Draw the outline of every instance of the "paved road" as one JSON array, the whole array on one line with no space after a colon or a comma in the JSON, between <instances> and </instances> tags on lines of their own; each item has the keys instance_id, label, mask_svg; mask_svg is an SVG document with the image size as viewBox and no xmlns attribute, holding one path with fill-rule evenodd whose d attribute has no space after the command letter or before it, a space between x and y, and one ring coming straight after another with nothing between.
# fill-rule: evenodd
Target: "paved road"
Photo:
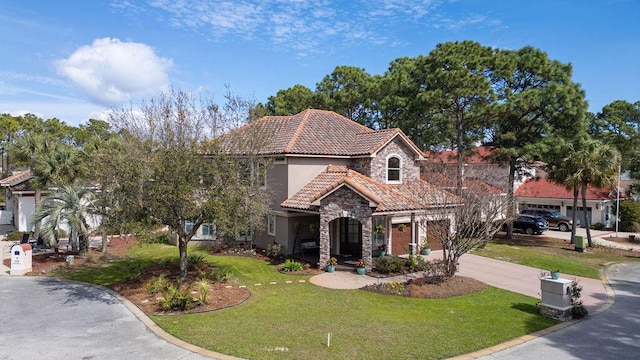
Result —
<instances>
[{"instance_id":1,"label":"paved road","mask_svg":"<svg viewBox=\"0 0 640 360\"><path fill-rule=\"evenodd\" d=\"M168 359L178 359L191 360L210 358L179 347L167 341L154 333L142 322L119 300L104 289L85 285L60 281L45 277L14 277L2 276L0 280L0 359Z\"/></svg>"},{"instance_id":2,"label":"paved road","mask_svg":"<svg viewBox=\"0 0 640 360\"><path fill-rule=\"evenodd\" d=\"M615 292L615 303L606 311L558 331L514 347L480 358L484 360L505 359L533 360L542 359L555 359L640 359L640 291L640 263L629 263L612 265L607 271L607 276Z\"/></svg>"}]
</instances>

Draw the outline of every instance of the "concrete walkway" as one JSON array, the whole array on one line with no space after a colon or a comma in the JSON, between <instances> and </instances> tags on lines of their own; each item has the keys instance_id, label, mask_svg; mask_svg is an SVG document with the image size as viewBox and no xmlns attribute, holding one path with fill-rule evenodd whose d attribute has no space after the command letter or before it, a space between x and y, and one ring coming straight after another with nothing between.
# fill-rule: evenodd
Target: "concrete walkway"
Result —
<instances>
[{"instance_id":1,"label":"concrete walkway","mask_svg":"<svg viewBox=\"0 0 640 360\"><path fill-rule=\"evenodd\" d=\"M466 253L460 260L458 275L473 278L492 286L526 295L535 298L541 298L539 277L544 270L488 258ZM420 274L410 274L393 277L377 278L365 275L359 275L354 272L344 271L337 271L333 273L322 273L311 278L310 282L316 285L336 289L357 289L370 284L393 281L404 281ZM583 286L582 297L585 306L591 314L608 304L609 294L607 288L601 280L571 276L562 276L571 280L576 279ZM433 251L425 260L442 258L442 251Z\"/></svg>"}]
</instances>

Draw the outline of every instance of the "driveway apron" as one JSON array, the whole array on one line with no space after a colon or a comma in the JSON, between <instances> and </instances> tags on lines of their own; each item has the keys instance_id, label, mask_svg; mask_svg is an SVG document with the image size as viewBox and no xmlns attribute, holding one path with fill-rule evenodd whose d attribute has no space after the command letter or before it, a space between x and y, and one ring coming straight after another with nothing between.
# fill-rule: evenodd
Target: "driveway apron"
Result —
<instances>
[{"instance_id":1,"label":"driveway apron","mask_svg":"<svg viewBox=\"0 0 640 360\"><path fill-rule=\"evenodd\" d=\"M44 277L14 277L2 276L0 282L0 359L203 359L210 358L179 347L156 335L142 322L117 298L103 288L91 286Z\"/></svg>"},{"instance_id":2,"label":"driveway apron","mask_svg":"<svg viewBox=\"0 0 640 360\"><path fill-rule=\"evenodd\" d=\"M606 270L606 274L615 293L615 302L609 309L597 315L588 317L584 320L558 331L533 340L481 358L486 360L493 359L517 359L521 360L550 359L640 359L640 313L638 309L640 305L640 263L614 264Z\"/></svg>"}]
</instances>

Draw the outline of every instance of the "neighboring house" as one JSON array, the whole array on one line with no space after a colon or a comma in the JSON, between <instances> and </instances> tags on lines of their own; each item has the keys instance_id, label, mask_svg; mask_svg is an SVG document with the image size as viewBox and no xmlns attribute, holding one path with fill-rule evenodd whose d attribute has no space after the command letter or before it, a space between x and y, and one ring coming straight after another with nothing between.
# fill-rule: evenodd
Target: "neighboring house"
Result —
<instances>
[{"instance_id":1,"label":"neighboring house","mask_svg":"<svg viewBox=\"0 0 640 360\"><path fill-rule=\"evenodd\" d=\"M529 179L516 190L515 195L517 199L519 210L527 208L539 208L555 210L566 216L571 217L574 211L573 206L573 191L572 191L545 178L536 180L534 179ZM586 195L587 205L586 211L592 225L597 224L601 224L607 228L615 227L615 210L617 198L616 188L610 189L598 189L588 186ZM582 194L579 193L577 210L577 216L581 221L581 226L585 227L582 202ZM626 198L621 192L620 199L622 200Z\"/></svg>"},{"instance_id":2,"label":"neighboring house","mask_svg":"<svg viewBox=\"0 0 640 360\"><path fill-rule=\"evenodd\" d=\"M15 171L12 175L0 180L0 186L4 188L5 194L5 208L0 211L0 224L5 225L13 225L17 230L22 232L33 231L33 216L35 212L35 192L31 186L31 180L33 177L30 170L25 170L21 171Z\"/></svg>"},{"instance_id":3,"label":"neighboring house","mask_svg":"<svg viewBox=\"0 0 640 360\"><path fill-rule=\"evenodd\" d=\"M31 183L33 176L30 170L14 171L13 174L5 178L0 180L0 187L4 187L6 203L4 209L0 209L0 225L13 225L17 231L24 232L34 231L33 219L35 212L35 191L32 187ZM87 215L88 224L90 229L94 229L98 227L102 218L98 215ZM41 192L41 200L43 202L49 192ZM68 231L67 227L63 226L62 230ZM49 190L56 190L52 188Z\"/></svg>"},{"instance_id":4,"label":"neighboring house","mask_svg":"<svg viewBox=\"0 0 640 360\"><path fill-rule=\"evenodd\" d=\"M480 179L495 188L501 189L506 192L508 188L508 184L509 168L508 164L496 164L491 161L491 155L498 150L496 148L488 146L478 146L470 154L464 158L463 167L463 177ZM455 180L457 176L457 151L453 150L436 152L425 152L425 160L421 162L421 170L424 174L439 173L448 178ZM527 179L535 177L539 167L535 166L530 169L525 170L522 174L516 174L514 185L514 190L518 188Z\"/></svg>"},{"instance_id":5,"label":"neighboring house","mask_svg":"<svg viewBox=\"0 0 640 360\"><path fill-rule=\"evenodd\" d=\"M507 218L507 210L506 206L508 203L508 195L505 191L490 184L481 179L477 178L464 177L462 185L462 197L468 201L468 203L478 207L477 211L480 211L480 219L483 221L500 221ZM444 190L455 193L457 186L457 181L455 176L446 176L445 173L426 173L424 167L422 167L421 177L433 184L437 184L437 186Z\"/></svg>"},{"instance_id":6,"label":"neighboring house","mask_svg":"<svg viewBox=\"0 0 640 360\"><path fill-rule=\"evenodd\" d=\"M266 116L226 135L223 139L229 151L234 151L234 144L257 132L265 142L259 153L263 157L273 160L266 177L266 186L273 195L272 212L265 220L267 232L253 235L256 246L264 247L275 242L281 244L289 254L302 252L301 244L316 243L319 249L319 265L323 266L330 256L339 255L364 259L370 269L372 264L372 255L377 254L377 245L386 244L390 254L407 253L408 249L416 250L434 222L452 224L451 214L442 209L460 204L462 199L420 179L420 162L424 159L421 150L399 129L373 130L330 111L307 110L293 116Z\"/></svg>"}]
</instances>

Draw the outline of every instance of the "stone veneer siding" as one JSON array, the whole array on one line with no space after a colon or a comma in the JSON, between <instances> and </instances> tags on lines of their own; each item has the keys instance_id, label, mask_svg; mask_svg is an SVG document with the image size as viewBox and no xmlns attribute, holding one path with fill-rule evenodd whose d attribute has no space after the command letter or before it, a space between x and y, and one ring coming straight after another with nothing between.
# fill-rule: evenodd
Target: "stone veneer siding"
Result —
<instances>
[{"instance_id":1,"label":"stone veneer siding","mask_svg":"<svg viewBox=\"0 0 640 360\"><path fill-rule=\"evenodd\" d=\"M319 267L324 268L330 258L330 248L329 223L334 220L343 217L343 211L348 211L348 217L358 220L362 225L362 258L365 262L367 271L371 271L372 267L372 221L371 217L372 211L368 201L347 187L343 186L325 198L321 200L320 209L320 252Z\"/></svg>"},{"instance_id":2,"label":"stone veneer siding","mask_svg":"<svg viewBox=\"0 0 640 360\"><path fill-rule=\"evenodd\" d=\"M401 179L402 183L406 183L418 179L420 175L420 169L419 165L415 159L416 155L401 139L397 137L377 153L375 157L371 159L371 163L370 176L373 180L384 184L386 182L387 168L386 163L388 155L398 155L401 159Z\"/></svg>"}]
</instances>

